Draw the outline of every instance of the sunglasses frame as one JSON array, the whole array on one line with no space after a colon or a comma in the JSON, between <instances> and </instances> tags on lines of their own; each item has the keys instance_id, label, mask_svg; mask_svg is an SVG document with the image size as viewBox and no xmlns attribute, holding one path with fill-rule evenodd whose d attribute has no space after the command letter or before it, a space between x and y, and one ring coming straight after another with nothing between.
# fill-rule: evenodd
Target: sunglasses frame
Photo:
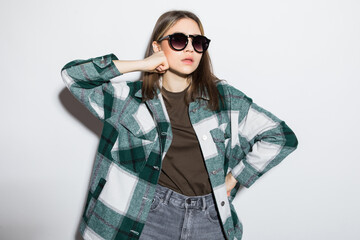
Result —
<instances>
[{"instance_id":1,"label":"sunglasses frame","mask_svg":"<svg viewBox=\"0 0 360 240\"><path fill-rule=\"evenodd\" d=\"M177 32L163 37L158 40L158 42L161 42L162 40L169 39L169 43L172 49L176 51L180 51L184 50L187 46L189 42L188 38L191 38L192 40L192 45L195 51L199 53L204 53L208 48L211 40L206 37L202 35L185 35L187 34ZM177 49L173 47L172 42L174 35L178 35L181 34L187 37L185 46L181 49ZM194 43L193 41L195 37L197 37L200 36L206 39L207 46L203 51L199 51L195 49ZM204 49L204 46L203 47Z\"/></svg>"}]
</instances>

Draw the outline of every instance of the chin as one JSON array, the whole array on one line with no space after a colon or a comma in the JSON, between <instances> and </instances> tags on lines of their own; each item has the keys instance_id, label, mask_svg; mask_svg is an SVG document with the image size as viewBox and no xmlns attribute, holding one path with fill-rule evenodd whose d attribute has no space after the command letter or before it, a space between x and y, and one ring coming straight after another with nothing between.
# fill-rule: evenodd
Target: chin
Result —
<instances>
[{"instance_id":1,"label":"chin","mask_svg":"<svg viewBox=\"0 0 360 240\"><path fill-rule=\"evenodd\" d=\"M181 68L179 69L171 69L172 72L176 73L176 74L181 76L185 76L185 77L193 73L196 69L195 67L195 69L191 68L192 69L187 68L183 69L185 68Z\"/></svg>"}]
</instances>

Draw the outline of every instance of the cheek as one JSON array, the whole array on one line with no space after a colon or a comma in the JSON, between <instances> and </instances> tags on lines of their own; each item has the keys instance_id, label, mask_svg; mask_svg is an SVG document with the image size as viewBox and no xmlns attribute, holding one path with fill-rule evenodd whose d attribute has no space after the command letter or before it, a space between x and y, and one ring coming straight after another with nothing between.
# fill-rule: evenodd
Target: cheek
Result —
<instances>
[{"instance_id":1,"label":"cheek","mask_svg":"<svg viewBox=\"0 0 360 240\"><path fill-rule=\"evenodd\" d=\"M174 58L174 56L173 51L170 49L163 49L163 51L168 61L172 61L170 60Z\"/></svg>"},{"instance_id":2,"label":"cheek","mask_svg":"<svg viewBox=\"0 0 360 240\"><path fill-rule=\"evenodd\" d=\"M167 59L168 63L170 67L174 67L178 65L179 64L180 60L183 56L182 57L181 52L178 52L171 49L163 49L165 55Z\"/></svg>"},{"instance_id":3,"label":"cheek","mask_svg":"<svg viewBox=\"0 0 360 240\"><path fill-rule=\"evenodd\" d=\"M173 53L171 52L174 52L171 48L167 42L168 41L163 41L161 44L161 50L166 54L164 55L171 57L169 56Z\"/></svg>"},{"instance_id":4,"label":"cheek","mask_svg":"<svg viewBox=\"0 0 360 240\"><path fill-rule=\"evenodd\" d=\"M198 66L201 60L202 56L202 53L201 55L199 54L200 55L195 57L197 65Z\"/></svg>"},{"instance_id":5,"label":"cheek","mask_svg":"<svg viewBox=\"0 0 360 240\"><path fill-rule=\"evenodd\" d=\"M164 46L166 47L162 47L162 49L169 63L169 64L175 60L177 56L175 51L170 48L169 46Z\"/></svg>"}]
</instances>

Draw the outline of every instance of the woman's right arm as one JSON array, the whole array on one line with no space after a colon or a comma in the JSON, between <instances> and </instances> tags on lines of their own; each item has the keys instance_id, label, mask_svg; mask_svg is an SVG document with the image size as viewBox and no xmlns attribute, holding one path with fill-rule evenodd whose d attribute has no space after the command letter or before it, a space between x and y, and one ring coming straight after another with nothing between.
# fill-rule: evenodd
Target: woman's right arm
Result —
<instances>
[{"instance_id":1,"label":"woman's right arm","mask_svg":"<svg viewBox=\"0 0 360 240\"><path fill-rule=\"evenodd\" d=\"M126 83L112 83L110 80L124 73L136 71L142 71L164 73L168 68L168 66L166 58L162 52L158 52L143 60L133 61L126 61L118 60L116 56L112 54L86 60L75 60L65 65L62 69L61 74L65 84L72 94L92 112L98 119L103 120L110 116L112 108L113 98L116 97L121 99L127 97L124 95L128 92L123 89L127 87Z\"/></svg>"}]
</instances>

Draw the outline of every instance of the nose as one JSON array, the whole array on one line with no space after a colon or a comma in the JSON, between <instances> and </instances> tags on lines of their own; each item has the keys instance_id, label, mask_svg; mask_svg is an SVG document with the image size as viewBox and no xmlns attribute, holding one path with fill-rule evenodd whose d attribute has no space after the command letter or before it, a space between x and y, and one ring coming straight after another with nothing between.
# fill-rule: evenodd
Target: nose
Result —
<instances>
[{"instance_id":1,"label":"nose","mask_svg":"<svg viewBox=\"0 0 360 240\"><path fill-rule=\"evenodd\" d=\"M188 43L185 49L183 50L186 52L193 52L194 50L192 43L192 38L190 37L188 37Z\"/></svg>"}]
</instances>

